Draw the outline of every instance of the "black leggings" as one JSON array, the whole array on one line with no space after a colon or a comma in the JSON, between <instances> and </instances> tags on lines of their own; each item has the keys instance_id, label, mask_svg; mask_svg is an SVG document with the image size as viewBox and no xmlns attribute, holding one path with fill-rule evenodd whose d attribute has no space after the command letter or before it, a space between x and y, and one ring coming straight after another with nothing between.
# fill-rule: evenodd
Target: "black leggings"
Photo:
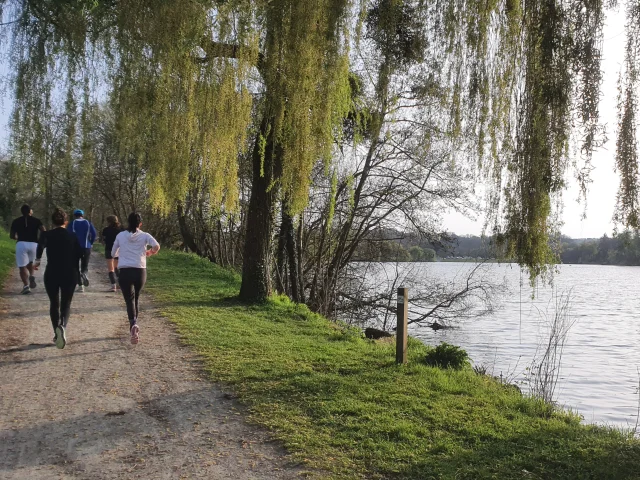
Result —
<instances>
[{"instance_id":1,"label":"black leggings","mask_svg":"<svg viewBox=\"0 0 640 480\"><path fill-rule=\"evenodd\" d=\"M138 305L140 293L146 282L147 273L145 268L120 268L119 282L124 299L126 304L128 317L130 326L133 326L137 320L139 310Z\"/></svg>"},{"instance_id":2,"label":"black leggings","mask_svg":"<svg viewBox=\"0 0 640 480\"><path fill-rule=\"evenodd\" d=\"M50 300L50 317L54 331L60 324L66 328L70 313L70 307L76 285L74 280L73 282L66 281L62 282L58 279L45 276L44 280L45 288Z\"/></svg>"},{"instance_id":3,"label":"black leggings","mask_svg":"<svg viewBox=\"0 0 640 480\"><path fill-rule=\"evenodd\" d=\"M82 255L80 258L80 272L85 273L85 275L88 271L88 266L91 252L91 248L83 248L82 251ZM82 282L80 278L78 285L82 285Z\"/></svg>"}]
</instances>

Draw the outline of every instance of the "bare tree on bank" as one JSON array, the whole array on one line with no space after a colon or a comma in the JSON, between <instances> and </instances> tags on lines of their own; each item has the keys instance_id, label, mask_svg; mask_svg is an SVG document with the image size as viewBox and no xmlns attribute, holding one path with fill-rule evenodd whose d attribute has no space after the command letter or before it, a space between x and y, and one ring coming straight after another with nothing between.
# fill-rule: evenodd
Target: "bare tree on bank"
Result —
<instances>
[{"instance_id":1,"label":"bare tree on bank","mask_svg":"<svg viewBox=\"0 0 640 480\"><path fill-rule=\"evenodd\" d=\"M437 328L446 328L466 319L472 319L491 314L498 308L502 298L508 291L506 281L496 278L491 263L465 264L454 278L446 280L434 276L431 271L432 264L400 263L394 264L357 263L350 266L348 275L349 281L342 283L336 306L337 316L345 321L362 326L375 326L385 331L395 329L397 309L395 298L396 288L401 286L409 288L409 314L408 325L415 324Z\"/></svg>"},{"instance_id":2,"label":"bare tree on bank","mask_svg":"<svg viewBox=\"0 0 640 480\"><path fill-rule=\"evenodd\" d=\"M577 320L571 314L571 290L567 292L554 293L545 312L538 311L545 322L546 330L543 343L539 345L527 375L530 394L541 399L550 404L554 402L556 388L560 375L563 354L569 332Z\"/></svg>"}]
</instances>

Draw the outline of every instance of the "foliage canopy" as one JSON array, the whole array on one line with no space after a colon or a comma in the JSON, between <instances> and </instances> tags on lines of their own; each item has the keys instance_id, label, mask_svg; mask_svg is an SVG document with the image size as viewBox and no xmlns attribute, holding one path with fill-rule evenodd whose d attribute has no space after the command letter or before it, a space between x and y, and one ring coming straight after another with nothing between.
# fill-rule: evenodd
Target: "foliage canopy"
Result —
<instances>
[{"instance_id":1,"label":"foliage canopy","mask_svg":"<svg viewBox=\"0 0 640 480\"><path fill-rule=\"evenodd\" d=\"M449 149L451 162L465 162L490 182L488 226L508 245L508 254L537 276L554 257L549 241L559 227L554 212L571 166L585 190L591 169L591 153L602 140L598 119L601 44L605 5L603 0L463 0L427 2L423 0L257 0L2 0L3 17L8 23L11 59L15 70L15 104L12 145L15 158L40 158L45 147L42 122L56 111L64 111L67 155L71 153L76 138L83 157L91 155L87 118L91 103L108 101L115 116L119 147L145 167L150 205L166 214L185 196L192 181L208 189L211 204L233 210L238 198L237 160L251 142L278 152L272 188L281 194L292 214L305 208L314 164L330 162L342 137L341 126L353 110L353 87L361 88L349 71L367 55L379 66L374 103L365 107L369 117L366 135L345 136L356 140L386 133L376 127L381 111L408 106L388 85L408 81L414 100L433 107L416 111L416 120L429 115L431 128L425 130L423 144ZM628 61L621 96L621 136L618 141L618 165L622 179L617 219L631 225L637 224L637 157L634 133L636 34L639 7L630 1ZM257 124L265 125L271 141L254 132Z\"/></svg>"}]
</instances>

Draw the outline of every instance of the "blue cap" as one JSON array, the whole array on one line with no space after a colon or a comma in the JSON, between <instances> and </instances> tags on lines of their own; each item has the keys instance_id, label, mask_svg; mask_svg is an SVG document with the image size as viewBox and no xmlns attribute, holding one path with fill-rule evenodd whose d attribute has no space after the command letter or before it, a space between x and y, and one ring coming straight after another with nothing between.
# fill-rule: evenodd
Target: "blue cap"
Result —
<instances>
[{"instance_id":1,"label":"blue cap","mask_svg":"<svg viewBox=\"0 0 640 480\"><path fill-rule=\"evenodd\" d=\"M84 211L81 209L78 209L74 210L73 214L76 215L80 215L84 216Z\"/></svg>"}]
</instances>

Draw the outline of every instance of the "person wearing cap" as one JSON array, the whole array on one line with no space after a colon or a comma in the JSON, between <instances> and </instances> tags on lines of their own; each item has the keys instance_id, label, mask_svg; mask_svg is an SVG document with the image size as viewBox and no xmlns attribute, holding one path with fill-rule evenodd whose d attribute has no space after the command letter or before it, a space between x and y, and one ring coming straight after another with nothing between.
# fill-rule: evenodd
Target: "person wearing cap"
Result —
<instances>
[{"instance_id":1,"label":"person wearing cap","mask_svg":"<svg viewBox=\"0 0 640 480\"><path fill-rule=\"evenodd\" d=\"M73 213L75 218L71 224L70 229L77 237L83 252L80 261L80 274L79 291L84 293L84 287L89 285L89 281L87 275L90 256L92 246L97 237L97 232L92 223L84 218L84 211L81 209L76 209Z\"/></svg>"},{"instance_id":2,"label":"person wearing cap","mask_svg":"<svg viewBox=\"0 0 640 480\"><path fill-rule=\"evenodd\" d=\"M16 249L16 261L23 284L22 294L29 294L33 288L37 286L34 275L34 268L33 263L36 258L36 254L39 232L44 232L45 228L40 220L32 216L33 212L30 206L26 204L21 207L22 217L17 218L12 222L10 230L10 238L17 240Z\"/></svg>"}]
</instances>

